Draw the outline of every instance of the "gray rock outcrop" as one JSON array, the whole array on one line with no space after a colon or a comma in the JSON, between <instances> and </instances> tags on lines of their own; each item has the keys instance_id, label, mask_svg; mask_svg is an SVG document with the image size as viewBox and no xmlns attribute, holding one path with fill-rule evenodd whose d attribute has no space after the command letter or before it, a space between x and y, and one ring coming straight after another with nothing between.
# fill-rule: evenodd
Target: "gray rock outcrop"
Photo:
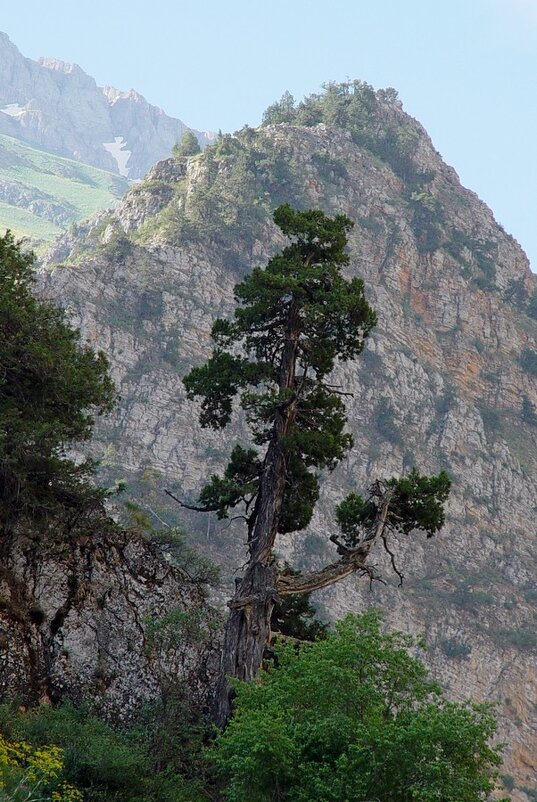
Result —
<instances>
[{"instance_id":1,"label":"gray rock outcrop","mask_svg":"<svg viewBox=\"0 0 537 802\"><path fill-rule=\"evenodd\" d=\"M171 688L186 689L194 704L204 707L219 660L214 632L215 612L207 604L203 590L180 569L170 564L159 548L133 532L105 531L90 536L81 536L57 543L37 544L21 535L6 552L4 545L0 570L0 693L2 697L15 697L26 703L64 699L89 702L106 717L116 720L128 720L144 703L155 700Z\"/></svg>"}]
</instances>

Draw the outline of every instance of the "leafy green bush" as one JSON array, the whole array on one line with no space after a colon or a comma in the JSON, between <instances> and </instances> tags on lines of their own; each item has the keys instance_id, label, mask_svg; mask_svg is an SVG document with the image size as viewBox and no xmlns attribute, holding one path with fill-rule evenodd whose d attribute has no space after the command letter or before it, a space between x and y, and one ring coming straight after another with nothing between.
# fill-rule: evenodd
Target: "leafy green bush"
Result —
<instances>
[{"instance_id":1,"label":"leafy green bush","mask_svg":"<svg viewBox=\"0 0 537 802\"><path fill-rule=\"evenodd\" d=\"M77 709L70 704L63 704L57 707L41 707L23 714L14 707L0 706L0 730L11 737L23 738L36 749L51 744L61 749L63 756L63 775L66 781L82 791L86 802L195 802L204 798L200 791L206 769L202 754L202 744L207 735L207 727L201 718L193 713L183 699L171 697L152 708L141 712L138 725L124 730L117 730L91 714L84 708Z\"/></svg>"},{"instance_id":2,"label":"leafy green bush","mask_svg":"<svg viewBox=\"0 0 537 802\"><path fill-rule=\"evenodd\" d=\"M370 612L358 617L348 616L327 639L299 649L281 644L277 651L279 669L265 671L258 682L236 683L235 713L227 729L217 739L213 760L228 786L224 797L230 802L308 802L346 800L367 800L411 802L479 802L492 791L500 758L498 749L488 744L497 726L487 706L447 702L428 677L424 665L407 653L417 645L413 638L402 633L383 634L378 613Z\"/></svg>"}]
</instances>

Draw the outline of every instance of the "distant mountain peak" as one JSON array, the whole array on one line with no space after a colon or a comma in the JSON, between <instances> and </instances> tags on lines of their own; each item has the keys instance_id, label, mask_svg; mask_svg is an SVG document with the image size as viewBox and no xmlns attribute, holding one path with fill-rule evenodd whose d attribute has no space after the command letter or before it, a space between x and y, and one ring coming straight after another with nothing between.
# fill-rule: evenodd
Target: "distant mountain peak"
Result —
<instances>
[{"instance_id":1,"label":"distant mountain peak","mask_svg":"<svg viewBox=\"0 0 537 802\"><path fill-rule=\"evenodd\" d=\"M122 141L130 153L128 160L128 177L141 178L155 162L169 155L174 145L189 127L180 120L169 116L161 109L152 105L135 89L124 91L108 86L101 88L80 66L52 57L44 57L34 60L23 56L6 33L0 32L0 111L0 134L6 134L37 148L125 176L126 165L112 153L110 146ZM213 136L194 130L202 148L211 140Z\"/></svg>"},{"instance_id":2,"label":"distant mountain peak","mask_svg":"<svg viewBox=\"0 0 537 802\"><path fill-rule=\"evenodd\" d=\"M63 73L67 75L72 74L77 72L89 77L78 64L66 62L60 59L47 57L39 57L36 61L36 63L45 68L51 70Z\"/></svg>"}]
</instances>

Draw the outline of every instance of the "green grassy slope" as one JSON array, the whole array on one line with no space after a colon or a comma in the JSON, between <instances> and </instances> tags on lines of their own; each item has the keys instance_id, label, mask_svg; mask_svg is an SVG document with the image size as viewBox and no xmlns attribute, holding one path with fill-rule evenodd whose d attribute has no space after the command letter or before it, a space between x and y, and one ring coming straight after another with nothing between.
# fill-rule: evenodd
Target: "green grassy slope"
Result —
<instances>
[{"instance_id":1,"label":"green grassy slope","mask_svg":"<svg viewBox=\"0 0 537 802\"><path fill-rule=\"evenodd\" d=\"M73 221L84 219L100 210L114 206L128 188L128 181L120 176L71 160L32 148L11 137L0 135L0 234L8 227L19 236L26 236L37 242L52 240Z\"/></svg>"}]
</instances>

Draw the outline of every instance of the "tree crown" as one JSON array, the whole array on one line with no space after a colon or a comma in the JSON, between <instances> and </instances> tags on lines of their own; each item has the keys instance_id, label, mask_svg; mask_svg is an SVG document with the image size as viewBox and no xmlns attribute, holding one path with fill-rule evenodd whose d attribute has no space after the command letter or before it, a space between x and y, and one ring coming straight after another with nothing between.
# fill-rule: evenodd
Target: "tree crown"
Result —
<instances>
[{"instance_id":1,"label":"tree crown","mask_svg":"<svg viewBox=\"0 0 537 802\"><path fill-rule=\"evenodd\" d=\"M293 404L293 423L281 437L287 456L287 491L280 518L280 531L291 531L308 524L318 495L317 469L333 469L352 444L352 436L344 431L346 419L342 399L325 380L337 361L351 360L362 351L365 339L376 322L376 315L365 299L362 279L355 278L348 280L341 275L341 267L347 265L346 236L353 224L344 214L331 218L316 210L298 212L286 204L275 210L274 220L291 242L263 268L257 268L234 288L238 306L232 320L217 319L211 329L215 347L212 356L204 366L194 368L184 379L188 398L201 397L201 425L220 429L230 422L234 397L238 394L252 431L255 445L262 446L272 438L275 419L281 409ZM256 495L263 463L256 449L245 449L239 445L233 451L223 478L214 476L202 492L200 500L224 518L229 508L242 502L248 505Z\"/></svg>"},{"instance_id":2,"label":"tree crown","mask_svg":"<svg viewBox=\"0 0 537 802\"><path fill-rule=\"evenodd\" d=\"M64 311L32 295L34 254L24 253L9 232L0 239L0 524L6 532L21 515L36 521L48 517L63 508L95 497L96 492L85 480L92 471L91 462L76 463L65 456L65 449L74 442L91 438L95 413L107 412L113 407L116 397L105 356L80 343L80 334L66 322Z\"/></svg>"}]
</instances>

